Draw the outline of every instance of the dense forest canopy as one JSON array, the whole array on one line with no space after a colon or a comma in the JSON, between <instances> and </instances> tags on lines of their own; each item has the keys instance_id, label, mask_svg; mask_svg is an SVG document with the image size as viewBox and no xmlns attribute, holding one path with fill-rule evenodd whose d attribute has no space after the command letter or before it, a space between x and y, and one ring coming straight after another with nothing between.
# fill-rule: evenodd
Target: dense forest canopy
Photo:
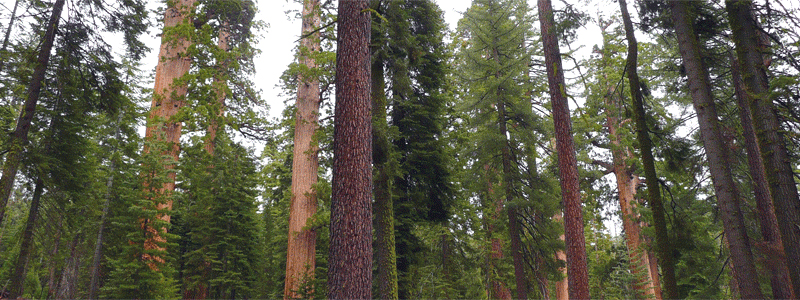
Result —
<instances>
[{"instance_id":1,"label":"dense forest canopy","mask_svg":"<svg viewBox=\"0 0 800 300\"><path fill-rule=\"evenodd\" d=\"M72 0L0 0L0 168L0 299L151 299L160 298L221 299L371 298L390 299L549 299L800 298L800 158L800 4L787 0L670 1L660 0L471 0L330 0L256 1L248 0L88 1Z\"/></svg>"}]
</instances>

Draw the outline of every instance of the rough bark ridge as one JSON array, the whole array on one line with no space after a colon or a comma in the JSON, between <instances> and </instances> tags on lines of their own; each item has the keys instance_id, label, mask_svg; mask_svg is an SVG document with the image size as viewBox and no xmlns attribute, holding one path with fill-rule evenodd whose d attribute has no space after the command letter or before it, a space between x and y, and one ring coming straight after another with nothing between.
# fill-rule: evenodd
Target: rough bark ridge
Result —
<instances>
[{"instance_id":1,"label":"rough bark ridge","mask_svg":"<svg viewBox=\"0 0 800 300\"><path fill-rule=\"evenodd\" d=\"M194 0L174 0L168 2L168 6L165 12L162 38L159 55L159 62L156 67L156 73L154 91L154 97L151 105L145 139L151 141L157 141L166 143L167 147L163 154L170 156L172 161L165 161L164 166L168 173L168 178L161 187L145 187L149 189L154 189L157 193L168 197L174 190L176 174L173 170L174 162L178 160L180 149L180 141L182 122L172 119L183 106L187 89L185 85L176 83L176 80L184 76L190 68L191 60L185 53L190 43L186 38L177 35L170 31L175 27L189 20L189 15L194 6ZM166 241L162 234L166 232L166 228L153 228L146 219L143 223L143 229L154 236L145 240L144 245L145 250L162 249L158 244ZM155 270L159 269L154 262L163 263L163 258L143 255L144 260L151 261L150 267ZM173 201L169 200L164 203L157 204L156 210L171 210ZM162 214L157 217L166 222L170 221L170 214ZM146 145L143 152L147 153L151 150Z\"/></svg>"},{"instance_id":2,"label":"rough bark ridge","mask_svg":"<svg viewBox=\"0 0 800 300\"><path fill-rule=\"evenodd\" d=\"M313 187L318 182L318 148L313 138L318 126L318 115L320 100L319 80L315 76L308 74L298 74L297 106L293 156L292 177L292 193L289 224L289 235L286 269L286 279L284 289L284 299L291 299L309 297L303 293L303 287L307 287L314 280L316 238L316 231L310 228L305 228L308 221L317 211L317 197ZM312 71L316 66L314 54L319 52L319 33L310 34L320 26L319 5L319 0L305 0L303 6L303 15L300 48L299 62Z\"/></svg>"},{"instance_id":3,"label":"rough bark ridge","mask_svg":"<svg viewBox=\"0 0 800 300\"><path fill-rule=\"evenodd\" d=\"M644 110L644 100L641 89L638 73L638 46L630 16L627 10L627 4L625 0L619 0L628 45L626 63L626 71L628 75L631 93L634 102L635 122L637 137L641 154L648 194L647 198L653 214L653 223L655 227L657 249L663 272L664 289L668 299L678 299L677 283L672 255L672 248L669 238L666 225L666 214L663 204L657 175L655 169L651 142L646 121L646 114ZM660 292L656 297L661 298ZM651 275L651 280L656 277Z\"/></svg>"},{"instance_id":4,"label":"rough bark ridge","mask_svg":"<svg viewBox=\"0 0 800 300\"><path fill-rule=\"evenodd\" d=\"M749 299L762 299L763 295L757 281L758 276L754 265L750 242L745 229L744 219L740 208L739 197L732 178L727 147L722 139L722 135L718 125L719 121L711 91L708 72L701 58L700 45L693 30L687 3L683 1L671 1L670 6L680 51L686 71L688 79L689 88L697 115L700 130L719 207L725 235L730 245L732 264L742 298Z\"/></svg>"},{"instance_id":5,"label":"rough bark ridge","mask_svg":"<svg viewBox=\"0 0 800 300\"><path fill-rule=\"evenodd\" d=\"M543 46L548 77L549 93L551 97L554 123L556 134L556 141L562 198L565 216L564 217L566 244L567 268L570 299L589 299L587 261L586 256L584 230L576 155L573 141L569 111L566 95L566 87L555 28L555 24L552 7L550 0L539 0L538 4Z\"/></svg>"},{"instance_id":6,"label":"rough bark ridge","mask_svg":"<svg viewBox=\"0 0 800 300\"><path fill-rule=\"evenodd\" d=\"M781 237L769 187L759 147L757 143L750 111L748 104L748 96L744 88L739 69L738 60L732 57L731 62L731 73L736 93L735 97L739 108L739 113L748 160L748 167L751 175L763 241L762 249L764 256L769 260L765 262L769 275L774 299L794 299L784 246Z\"/></svg>"},{"instance_id":7,"label":"rough bark ridge","mask_svg":"<svg viewBox=\"0 0 800 300\"><path fill-rule=\"evenodd\" d=\"M765 57L759 48L758 25L752 13L752 6L751 1L741 0L727 0L726 6L736 48L736 52L741 66L743 80L745 84L745 95L748 99L754 127L758 140L765 169L771 171L766 174L769 183L776 215L787 259L787 264L792 282L792 289L795 296L800 295L800 260L796 259L800 256L800 201L791 165L792 161L789 155L772 100L769 96L769 85L764 62Z\"/></svg>"},{"instance_id":8,"label":"rough bark ridge","mask_svg":"<svg viewBox=\"0 0 800 300\"><path fill-rule=\"evenodd\" d=\"M21 111L14 131L11 137L10 145L3 168L2 176L0 179L0 226L2 224L6 206L10 197L14 182L23 154L23 148L28 142L28 135L39 97L44 81L58 25L65 0L57 0L54 5L38 55L36 65L28 87L28 95Z\"/></svg>"},{"instance_id":9,"label":"rough bark ridge","mask_svg":"<svg viewBox=\"0 0 800 300\"><path fill-rule=\"evenodd\" d=\"M334 159L333 166L328 297L332 299L372 299L372 220L371 201L372 195L371 140L370 61L369 45L370 35L370 16L368 0L339 1L338 14L338 31L336 73L336 95L334 127Z\"/></svg>"}]
</instances>

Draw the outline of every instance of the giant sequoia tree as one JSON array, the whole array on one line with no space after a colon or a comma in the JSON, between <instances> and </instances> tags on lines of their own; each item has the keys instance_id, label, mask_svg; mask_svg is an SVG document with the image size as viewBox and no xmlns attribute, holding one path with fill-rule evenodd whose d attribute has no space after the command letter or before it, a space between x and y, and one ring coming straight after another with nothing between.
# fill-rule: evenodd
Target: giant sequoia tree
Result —
<instances>
[{"instance_id":1,"label":"giant sequoia tree","mask_svg":"<svg viewBox=\"0 0 800 300\"><path fill-rule=\"evenodd\" d=\"M334 299L370 299L372 294L372 224L371 197L372 193L371 144L370 57L369 53L370 23L369 1L339 1L336 76L336 100L334 116L334 153L331 210L328 297Z\"/></svg>"}]
</instances>

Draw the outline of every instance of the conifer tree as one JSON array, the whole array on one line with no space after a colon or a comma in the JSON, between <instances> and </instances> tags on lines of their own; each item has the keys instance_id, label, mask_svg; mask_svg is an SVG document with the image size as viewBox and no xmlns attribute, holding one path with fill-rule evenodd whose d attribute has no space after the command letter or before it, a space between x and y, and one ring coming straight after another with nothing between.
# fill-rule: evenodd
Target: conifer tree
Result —
<instances>
[{"instance_id":1,"label":"conifer tree","mask_svg":"<svg viewBox=\"0 0 800 300\"><path fill-rule=\"evenodd\" d=\"M317 67L316 57L320 50L320 36L319 32L321 7L318 0L307 0L303 2L302 23L302 35L299 52L299 59L304 69L298 76L294 140L294 148L292 172L292 196L289 221L289 229L284 299L301 298L301 290L313 281L316 255L316 232L308 227L308 221L316 213L318 204L314 186L317 182L318 170L318 147L314 137L318 127L320 101L320 83L315 71Z\"/></svg>"},{"instance_id":2,"label":"conifer tree","mask_svg":"<svg viewBox=\"0 0 800 300\"><path fill-rule=\"evenodd\" d=\"M731 162L719 128L716 106L712 96L707 67L701 59L700 46L691 21L692 13L689 8L690 4L674 0L670 5L672 18L674 23L679 46L688 79L689 89L691 93L701 131L701 135L708 160L725 230L726 238L730 246L733 270L741 297L749 299L763 298L758 282L749 239L745 230L745 225L740 206L740 199L732 178L730 167Z\"/></svg>"},{"instance_id":3,"label":"conifer tree","mask_svg":"<svg viewBox=\"0 0 800 300\"><path fill-rule=\"evenodd\" d=\"M589 294L583 219L581 208L581 198L574 144L572 133L572 128L566 96L566 88L558 43L552 6L550 0L539 0L538 5L542 36L543 49L545 54L545 64L547 71L549 92L552 103L552 111L555 127L556 144L562 196L562 202L564 209L564 220L566 240L567 269L569 284L569 294L571 299L589 299Z\"/></svg>"},{"instance_id":4,"label":"conifer tree","mask_svg":"<svg viewBox=\"0 0 800 300\"><path fill-rule=\"evenodd\" d=\"M334 156L332 186L328 297L335 299L371 299L372 273L372 233L371 190L372 183L371 160L370 65L369 47L370 31L370 22L369 1L339 1L336 76L336 94L334 136Z\"/></svg>"}]
</instances>

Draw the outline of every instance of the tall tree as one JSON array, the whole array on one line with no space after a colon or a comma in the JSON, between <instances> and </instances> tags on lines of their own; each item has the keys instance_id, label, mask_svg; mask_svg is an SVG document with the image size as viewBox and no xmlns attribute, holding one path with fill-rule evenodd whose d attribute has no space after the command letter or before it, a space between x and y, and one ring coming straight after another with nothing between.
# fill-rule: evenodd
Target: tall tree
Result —
<instances>
[{"instance_id":1,"label":"tall tree","mask_svg":"<svg viewBox=\"0 0 800 300\"><path fill-rule=\"evenodd\" d=\"M581 205L581 199L576 157L569 110L566 95L566 87L557 36L553 11L550 0L539 0L538 5L546 70L547 71L549 92L552 103L552 111L554 122L557 154L564 215L568 280L569 284L569 299L589 299L587 264L584 233L584 226Z\"/></svg>"},{"instance_id":2,"label":"tall tree","mask_svg":"<svg viewBox=\"0 0 800 300\"><path fill-rule=\"evenodd\" d=\"M303 71L298 76L294 139L294 150L292 172L292 193L289 222L289 228L286 270L286 280L284 288L284 299L302 298L300 291L313 280L316 256L316 231L308 226L308 221L317 211L317 198L315 188L318 178L318 146L314 136L319 127L318 121L320 102L320 83L314 71L317 66L315 56L320 50L320 8L318 0L307 0L303 3L301 40L299 50L299 62L303 67Z\"/></svg>"},{"instance_id":3,"label":"tall tree","mask_svg":"<svg viewBox=\"0 0 800 300\"><path fill-rule=\"evenodd\" d=\"M5 209L12 191L15 178L24 153L24 148L28 142L28 136L44 82L50 59L50 54L56 37L56 33L60 19L65 0L56 0L53 6L51 13L38 54L34 71L29 84L27 97L22 109L10 142L9 151L4 162L2 176L0 179L0 226L2 226Z\"/></svg>"},{"instance_id":4,"label":"tall tree","mask_svg":"<svg viewBox=\"0 0 800 300\"><path fill-rule=\"evenodd\" d=\"M336 72L336 99L334 115L334 154L332 187L328 297L334 299L370 299L372 295L372 221L371 200L372 196L371 143L370 58L369 44L371 27L368 0L340 1L338 9L338 30Z\"/></svg>"},{"instance_id":5,"label":"tall tree","mask_svg":"<svg viewBox=\"0 0 800 300\"><path fill-rule=\"evenodd\" d=\"M800 261L792 258L800 257L800 201L792 166L792 160L789 156L770 93L763 51L759 45L759 27L753 14L751 0L727 0L725 4L745 88L744 96L749 107L762 156L765 169L770 170L767 175L778 224L787 258L787 264L792 282L792 289L795 296L800 295Z\"/></svg>"},{"instance_id":6,"label":"tall tree","mask_svg":"<svg viewBox=\"0 0 800 300\"><path fill-rule=\"evenodd\" d=\"M789 274L784 245L781 238L767 177L754 129L748 101L749 97L744 87L739 68L738 60L731 55L731 79L734 83L736 103L739 109L739 117L741 122L742 132L747 153L748 168L753 182L753 193L755 197L762 237L765 244L765 254L772 257L765 265L769 271L773 297L777 299L789 299L793 298L791 279Z\"/></svg>"},{"instance_id":7,"label":"tall tree","mask_svg":"<svg viewBox=\"0 0 800 300\"><path fill-rule=\"evenodd\" d=\"M177 81L188 72L191 65L191 60L186 52L191 43L185 35L186 26L192 26L189 16L194 8L195 0L173 0L167 2L164 18L164 24L155 80L154 95L151 105L145 136L147 141L164 143L165 147L162 154L170 158L163 163L168 177L158 186L147 186L146 188L162 200L150 199L160 203L153 203L155 209L162 211L157 217L168 224L170 220L169 214L164 212L172 209L172 202L170 196L174 190L176 174L174 168L179 156L182 121L173 118L184 105L187 90L186 85ZM166 232L166 228L156 228L151 224L153 220L143 220L143 229L149 232L153 237L145 240L145 250L163 250L162 244L167 240L161 234ZM163 258L146 254L144 258L151 261L151 269L158 270L157 263L164 263ZM150 147L146 145L142 152L147 153L151 151ZM152 178L145 178L145 182L152 181Z\"/></svg>"},{"instance_id":8,"label":"tall tree","mask_svg":"<svg viewBox=\"0 0 800 300\"><path fill-rule=\"evenodd\" d=\"M670 6L681 55L688 79L689 90L691 94L697 116L704 147L710 170L726 238L730 246L733 272L739 287L739 292L742 298L751 299L757 299L764 298L756 279L758 279L740 205L740 199L731 175L729 151L722 138L716 107L712 94L707 67L702 60L701 47L693 27L692 18L693 14L690 10L691 3L679 1L671 1Z\"/></svg>"},{"instance_id":9,"label":"tall tree","mask_svg":"<svg viewBox=\"0 0 800 300\"><path fill-rule=\"evenodd\" d=\"M660 187L655 169L655 162L652 151L652 143L650 138L646 115L644 108L644 101L637 69L638 65L638 45L631 20L627 8L626 0L619 0L628 45L625 71L627 72L634 109L634 118L644 172L648 192L647 199L653 214L653 222L656 234L656 242L659 261L662 267L665 296L669 299L678 298L677 284L671 247L666 225L666 215L660 191Z\"/></svg>"},{"instance_id":10,"label":"tall tree","mask_svg":"<svg viewBox=\"0 0 800 300\"><path fill-rule=\"evenodd\" d=\"M373 22L370 45L372 61L371 66L372 132L372 141L373 179L375 240L374 244L375 260L377 271L376 281L378 286L378 299L398 299L398 281L394 210L392 190L392 180L396 164L389 137L389 128L387 118L387 102L384 64L385 65L387 58L385 46L386 42L385 25L377 14L383 14L383 1L372 0L371 7L378 13L372 16ZM398 7L395 5L389 4L390 9Z\"/></svg>"}]
</instances>

